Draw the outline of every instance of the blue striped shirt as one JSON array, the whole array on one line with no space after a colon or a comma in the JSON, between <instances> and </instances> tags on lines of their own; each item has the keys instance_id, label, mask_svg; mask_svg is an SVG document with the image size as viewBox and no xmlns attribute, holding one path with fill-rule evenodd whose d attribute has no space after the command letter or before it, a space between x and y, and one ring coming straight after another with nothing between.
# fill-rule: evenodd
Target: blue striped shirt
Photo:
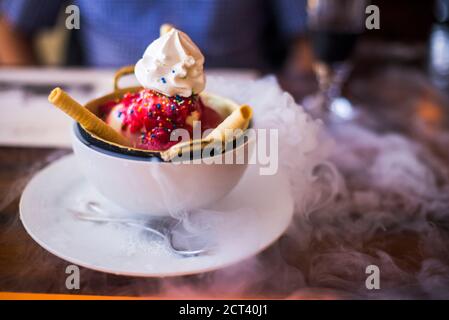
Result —
<instances>
[{"instance_id":1,"label":"blue striped shirt","mask_svg":"<svg viewBox=\"0 0 449 320\"><path fill-rule=\"evenodd\" d=\"M305 21L305 0L126 0L79 0L68 2L64 0L0 0L0 11L13 25L24 33L31 34L54 24L63 6L74 4L79 7L81 19L79 34L81 44L87 65L103 67L133 64L140 58L148 44L159 36L159 26L163 23L171 23L191 36L206 56L206 67L230 67L263 68L270 67L273 63L269 53L281 48L304 30Z\"/></svg>"}]
</instances>

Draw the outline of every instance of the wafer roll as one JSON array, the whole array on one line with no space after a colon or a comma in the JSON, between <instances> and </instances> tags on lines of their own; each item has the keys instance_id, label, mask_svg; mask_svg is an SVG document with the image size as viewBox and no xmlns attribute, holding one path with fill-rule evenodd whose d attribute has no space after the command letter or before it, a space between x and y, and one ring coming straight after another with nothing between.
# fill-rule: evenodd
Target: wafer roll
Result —
<instances>
[{"instance_id":1,"label":"wafer roll","mask_svg":"<svg viewBox=\"0 0 449 320\"><path fill-rule=\"evenodd\" d=\"M82 125L85 129L103 139L111 142L125 146L129 146L129 141L119 133L113 129L91 112L78 103L60 88L55 88L50 94L48 98L49 101L76 121Z\"/></svg>"},{"instance_id":2,"label":"wafer roll","mask_svg":"<svg viewBox=\"0 0 449 320\"><path fill-rule=\"evenodd\" d=\"M235 137L232 130L239 130L237 129L245 130L248 126L250 120L252 116L252 109L247 105L243 105L234 111L218 126L206 137L206 140L219 140L226 141L230 139Z\"/></svg>"},{"instance_id":3,"label":"wafer roll","mask_svg":"<svg viewBox=\"0 0 449 320\"><path fill-rule=\"evenodd\" d=\"M183 154L193 152L197 150L202 150L204 146L206 146L211 143L211 140L203 140L197 139L199 140L191 140L186 142L182 142L178 144L174 145L168 149L164 151L161 151L161 158L165 161L170 161L174 159L176 157Z\"/></svg>"},{"instance_id":4,"label":"wafer roll","mask_svg":"<svg viewBox=\"0 0 449 320\"><path fill-rule=\"evenodd\" d=\"M239 129L244 130L248 127L252 114L252 110L248 105L244 105L234 111L216 128L204 139L200 140L193 140L177 144L165 151L161 152L161 157L166 161L170 161L180 154L200 149L214 141L226 141L235 138L233 130L237 130Z\"/></svg>"}]
</instances>

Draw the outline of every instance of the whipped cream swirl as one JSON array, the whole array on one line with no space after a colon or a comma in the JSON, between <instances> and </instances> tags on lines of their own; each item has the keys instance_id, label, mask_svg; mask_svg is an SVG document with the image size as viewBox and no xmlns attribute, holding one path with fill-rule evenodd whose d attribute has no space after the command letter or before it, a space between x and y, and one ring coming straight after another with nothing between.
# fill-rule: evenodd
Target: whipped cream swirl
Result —
<instances>
[{"instance_id":1,"label":"whipped cream swirl","mask_svg":"<svg viewBox=\"0 0 449 320\"><path fill-rule=\"evenodd\" d=\"M193 94L197 94L204 90L205 84L205 77L203 69L204 57L199 49L187 34L176 29L172 29L153 42L146 49L142 58L137 63L135 67L135 74L141 85L145 88L157 91L168 96L173 96L178 95L184 97L189 97Z\"/></svg>"}]
</instances>

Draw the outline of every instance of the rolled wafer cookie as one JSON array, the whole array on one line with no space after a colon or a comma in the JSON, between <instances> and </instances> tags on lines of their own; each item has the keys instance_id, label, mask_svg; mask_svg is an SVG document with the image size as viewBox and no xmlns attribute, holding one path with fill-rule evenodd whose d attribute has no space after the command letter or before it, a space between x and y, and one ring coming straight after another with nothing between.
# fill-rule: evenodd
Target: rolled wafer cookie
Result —
<instances>
[{"instance_id":1,"label":"rolled wafer cookie","mask_svg":"<svg viewBox=\"0 0 449 320\"><path fill-rule=\"evenodd\" d=\"M213 142L222 141L224 142L237 137L235 130L246 130L252 117L252 108L246 105L243 105L235 110L218 126L204 139L198 140L193 140L177 144L166 150L161 152L161 156L165 161L169 161L181 154L203 148Z\"/></svg>"},{"instance_id":2,"label":"rolled wafer cookie","mask_svg":"<svg viewBox=\"0 0 449 320\"><path fill-rule=\"evenodd\" d=\"M226 141L232 138L235 138L235 130L245 130L248 126L250 120L252 116L252 109L247 105L243 105L236 109L205 138L205 140L217 140Z\"/></svg>"},{"instance_id":3,"label":"rolled wafer cookie","mask_svg":"<svg viewBox=\"0 0 449 320\"><path fill-rule=\"evenodd\" d=\"M203 140L199 139L197 140L191 140L186 142L182 142L178 144L174 145L168 149L164 151L161 151L161 158L165 161L170 161L172 160L179 155L185 154L185 153L189 152L189 153L196 150L200 150L211 143L211 140Z\"/></svg>"},{"instance_id":4,"label":"rolled wafer cookie","mask_svg":"<svg viewBox=\"0 0 449 320\"><path fill-rule=\"evenodd\" d=\"M119 133L109 126L89 110L85 108L76 101L60 88L55 88L50 94L48 98L49 102L50 102L68 115L83 126L88 131L107 141L126 146L130 145L129 141Z\"/></svg>"}]
</instances>

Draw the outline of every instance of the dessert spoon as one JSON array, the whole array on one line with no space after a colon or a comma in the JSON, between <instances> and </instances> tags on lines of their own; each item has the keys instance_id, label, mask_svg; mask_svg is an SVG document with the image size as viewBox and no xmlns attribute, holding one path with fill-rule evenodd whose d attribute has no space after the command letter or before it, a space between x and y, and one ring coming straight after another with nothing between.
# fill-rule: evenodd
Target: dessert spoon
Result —
<instances>
[{"instance_id":1,"label":"dessert spoon","mask_svg":"<svg viewBox=\"0 0 449 320\"><path fill-rule=\"evenodd\" d=\"M88 213L72 209L68 209L76 218L80 220L101 223L108 223L121 224L148 232L157 237L165 243L170 252L183 257L189 257L201 255L210 251L204 243L196 248L182 248L175 244L174 230L178 228L181 224L181 221L171 217L161 217L146 219L130 218L112 217L98 214L101 210L96 202L89 202L86 207L96 213ZM183 237L185 237L192 239L199 236L191 234Z\"/></svg>"}]
</instances>

